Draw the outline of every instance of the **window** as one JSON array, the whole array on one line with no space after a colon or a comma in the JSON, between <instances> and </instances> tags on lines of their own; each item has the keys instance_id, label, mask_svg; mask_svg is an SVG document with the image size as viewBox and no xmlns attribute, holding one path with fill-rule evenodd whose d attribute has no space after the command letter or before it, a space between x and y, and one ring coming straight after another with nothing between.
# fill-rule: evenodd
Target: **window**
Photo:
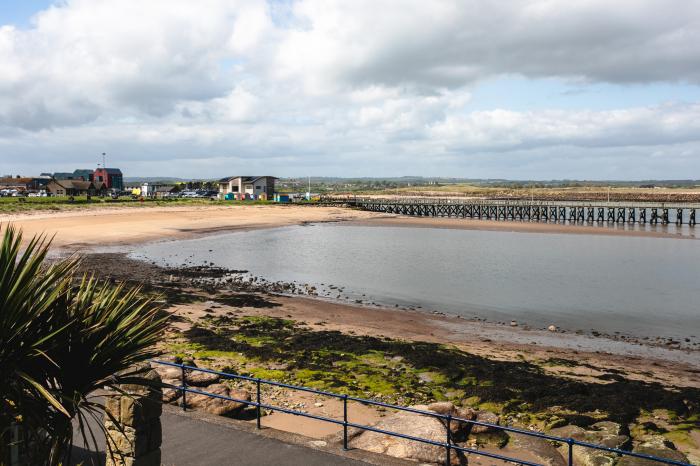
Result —
<instances>
[{"instance_id":1,"label":"window","mask_svg":"<svg viewBox=\"0 0 700 466\"><path fill-rule=\"evenodd\" d=\"M239 186L237 185L233 185L231 191L234 192L238 192L239 190Z\"/></svg>"},{"instance_id":2,"label":"window","mask_svg":"<svg viewBox=\"0 0 700 466\"><path fill-rule=\"evenodd\" d=\"M261 190L262 189L261 186L255 186L256 191L257 190Z\"/></svg>"}]
</instances>

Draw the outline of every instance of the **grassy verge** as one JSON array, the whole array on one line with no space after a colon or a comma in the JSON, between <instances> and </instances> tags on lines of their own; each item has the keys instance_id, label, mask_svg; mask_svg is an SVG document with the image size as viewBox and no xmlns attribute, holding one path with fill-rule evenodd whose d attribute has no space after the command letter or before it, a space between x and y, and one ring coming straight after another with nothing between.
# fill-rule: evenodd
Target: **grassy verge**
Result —
<instances>
[{"instance_id":1,"label":"grassy verge","mask_svg":"<svg viewBox=\"0 0 700 466\"><path fill-rule=\"evenodd\" d=\"M117 199L93 197L89 200L84 195L71 200L67 197L56 197L14 198L10 197L0 198L0 213L18 213L34 211L58 211L116 207L142 207L212 205L258 205L275 204L271 201L225 201L205 199L184 199L180 198L172 199L154 199L136 200L126 197Z\"/></svg>"}]
</instances>

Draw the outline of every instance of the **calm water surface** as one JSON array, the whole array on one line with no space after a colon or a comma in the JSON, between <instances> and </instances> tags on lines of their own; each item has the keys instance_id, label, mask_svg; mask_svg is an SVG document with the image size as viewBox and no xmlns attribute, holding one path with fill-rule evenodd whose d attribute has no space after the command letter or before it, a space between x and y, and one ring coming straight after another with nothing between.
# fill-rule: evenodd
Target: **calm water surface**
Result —
<instances>
[{"instance_id":1,"label":"calm water surface","mask_svg":"<svg viewBox=\"0 0 700 466\"><path fill-rule=\"evenodd\" d=\"M217 266L246 270L270 280L313 284L327 290L328 285L343 286L342 297L389 305L409 305L471 317L478 316L493 321L516 321L538 327L554 324L570 330L616 332L638 336L686 338L696 341L700 333L700 244L697 240L593 235L548 234L396 227L372 227L335 224L321 224L225 234L203 238L145 245L132 253L132 257L151 260L164 265L177 266L189 261L197 264L213 262Z\"/></svg>"}]
</instances>

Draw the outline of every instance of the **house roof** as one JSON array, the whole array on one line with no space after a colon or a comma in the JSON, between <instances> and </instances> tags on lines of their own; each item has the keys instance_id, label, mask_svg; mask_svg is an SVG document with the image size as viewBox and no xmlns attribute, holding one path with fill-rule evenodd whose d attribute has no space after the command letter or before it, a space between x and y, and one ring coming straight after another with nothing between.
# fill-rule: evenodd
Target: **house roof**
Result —
<instances>
[{"instance_id":1,"label":"house roof","mask_svg":"<svg viewBox=\"0 0 700 466\"><path fill-rule=\"evenodd\" d=\"M66 189L88 190L95 187L93 183L89 181L75 180L55 180L56 183Z\"/></svg>"},{"instance_id":2,"label":"house roof","mask_svg":"<svg viewBox=\"0 0 700 466\"><path fill-rule=\"evenodd\" d=\"M33 182L33 178L29 178L25 177L21 178L14 178L10 177L8 178L0 178L0 185L7 186L16 186L25 185L29 184Z\"/></svg>"},{"instance_id":3,"label":"house roof","mask_svg":"<svg viewBox=\"0 0 700 466\"><path fill-rule=\"evenodd\" d=\"M279 179L279 178L273 176L265 175L263 176L232 176L220 179L219 181L220 183L224 183L232 180L237 178L241 178L243 182L254 182L262 178L266 178Z\"/></svg>"}]
</instances>

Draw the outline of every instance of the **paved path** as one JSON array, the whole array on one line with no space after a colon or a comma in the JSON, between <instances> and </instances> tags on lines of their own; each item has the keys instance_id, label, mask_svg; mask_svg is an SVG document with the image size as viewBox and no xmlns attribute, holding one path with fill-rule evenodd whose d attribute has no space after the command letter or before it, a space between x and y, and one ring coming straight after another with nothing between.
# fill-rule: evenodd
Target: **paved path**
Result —
<instances>
[{"instance_id":1,"label":"paved path","mask_svg":"<svg viewBox=\"0 0 700 466\"><path fill-rule=\"evenodd\" d=\"M244 466L286 465L293 466L324 466L328 465L367 466L365 462L306 447L255 433L225 422L213 422L188 415L182 415L172 412L164 411L161 419L163 428L162 461L163 466L223 466L227 465ZM73 461L75 465L84 460L86 466L104 464L104 452L97 457L86 453L81 448L75 448ZM104 444L99 446L104 449Z\"/></svg>"}]
</instances>

